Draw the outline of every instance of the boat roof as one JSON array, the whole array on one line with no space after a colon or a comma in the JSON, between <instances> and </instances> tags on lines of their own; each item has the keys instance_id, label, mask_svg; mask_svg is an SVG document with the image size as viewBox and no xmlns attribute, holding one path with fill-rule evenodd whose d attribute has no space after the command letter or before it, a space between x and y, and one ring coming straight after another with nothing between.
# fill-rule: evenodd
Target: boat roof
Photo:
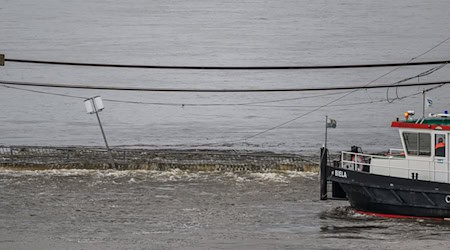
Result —
<instances>
[{"instance_id":1,"label":"boat roof","mask_svg":"<svg viewBox=\"0 0 450 250\"><path fill-rule=\"evenodd\" d=\"M431 118L413 119L412 120L394 121L392 122L391 127L406 128L420 129L441 130L449 130L450 132L450 117L429 117Z\"/></svg>"}]
</instances>

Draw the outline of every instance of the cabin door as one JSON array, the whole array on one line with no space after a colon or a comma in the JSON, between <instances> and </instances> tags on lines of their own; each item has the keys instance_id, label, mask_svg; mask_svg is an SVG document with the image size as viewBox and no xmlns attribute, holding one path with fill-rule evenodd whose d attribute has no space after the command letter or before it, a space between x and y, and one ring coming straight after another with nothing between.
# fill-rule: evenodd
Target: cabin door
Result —
<instances>
[{"instance_id":1,"label":"cabin door","mask_svg":"<svg viewBox=\"0 0 450 250\"><path fill-rule=\"evenodd\" d=\"M435 181L444 182L448 182L449 177L448 168L448 147L445 146L448 144L448 137L446 133L436 133L434 137L434 163L435 167L434 178Z\"/></svg>"}]
</instances>

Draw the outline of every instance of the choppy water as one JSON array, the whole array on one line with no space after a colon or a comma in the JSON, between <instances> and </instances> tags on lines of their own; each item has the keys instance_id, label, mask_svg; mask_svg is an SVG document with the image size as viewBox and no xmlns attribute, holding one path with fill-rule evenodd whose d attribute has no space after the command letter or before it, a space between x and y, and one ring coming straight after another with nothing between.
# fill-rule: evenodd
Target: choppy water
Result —
<instances>
[{"instance_id":1,"label":"choppy water","mask_svg":"<svg viewBox=\"0 0 450 250\"><path fill-rule=\"evenodd\" d=\"M417 60L449 59L450 41L428 51L450 36L448 11L450 3L444 0L430 2L415 0L387 1L238 1L234 0L158 1L54 1L3 0L0 7L0 51L10 58L132 64L234 66L307 65L402 62L421 55ZM358 91L333 104L347 106L333 106L322 109L283 126L247 140L254 135L300 116L308 111L343 95L335 92L305 93L246 93L240 94L148 93L48 89L32 88L36 90L86 97L100 95L105 99L165 104L134 104L105 101L106 110L100 114L111 145L140 145L182 148L203 147L302 152L316 152L324 140L324 119L327 114L338 121L338 128L329 132L330 147L335 150L346 149L354 143L368 150L382 150L399 146L397 132L389 128L390 122L407 110L414 109L420 113L421 97L417 96L390 104L386 102L367 104L356 104L386 98L386 90ZM215 71L151 70L62 67L9 63L0 69L0 79L23 81L141 87L230 88L276 88L347 85L361 85L371 82L392 69L323 70L305 71ZM0 144L62 145L103 145L96 118L85 114L82 99L47 95L2 87L0 93ZM374 83L390 83L415 75L433 66L424 66L399 69ZM434 107L428 112L439 112L450 106L446 86L429 94L434 98ZM447 67L420 81L449 80L449 72ZM419 92L419 87L399 90L399 96ZM215 104L212 106L189 106L189 104ZM395 90L391 89L389 97L395 97Z\"/></svg>"},{"instance_id":2,"label":"choppy water","mask_svg":"<svg viewBox=\"0 0 450 250\"><path fill-rule=\"evenodd\" d=\"M95 171L85 170L19 171L1 170L0 175L0 249L448 249L450 228L449 223L418 220L395 220L375 218L357 214L347 207L347 203L334 201L320 202L318 198L318 174L297 172L259 173L203 172L196 173L177 170L165 172L143 171Z\"/></svg>"},{"instance_id":3,"label":"choppy water","mask_svg":"<svg viewBox=\"0 0 450 250\"><path fill-rule=\"evenodd\" d=\"M449 224L424 221L384 220L358 215L347 209L347 202L318 202L317 176L304 173L256 173L252 174L124 171L57 171L19 172L0 170L0 249L349 249L448 249ZM357 0L337 1L303 1L197 0L193 1L95 0L64 1L56 0L0 0L0 52L9 58L131 64L232 66L255 66L308 65L401 62L417 57L416 61L449 59L450 41L431 49L450 36L449 0L428 1L410 0L386 1ZM396 131L389 128L390 122L412 108L420 113L421 97L416 96L391 103L376 102L386 97L386 90L357 91L333 104L271 131L252 137L261 132L298 117L315 108L343 96L347 92L211 94L203 93L146 93L29 88L24 89L83 97L102 96L107 108L100 114L111 145L143 145L151 147L191 148L198 147L316 153L323 140L325 114L337 120L338 128L329 131L329 147L337 151L359 143L365 150L377 151L400 146ZM322 70L304 71L219 71L145 70L63 67L8 63L0 69L0 80L143 87L193 88L289 88L392 83L427 70L433 66L402 68L374 82L392 69ZM0 145L103 145L96 117L85 114L83 99L49 95L0 86ZM449 107L448 86L430 92L435 105L426 112L439 112ZM450 80L448 66L419 81ZM419 92L420 88L399 89L399 97ZM390 89L389 97L396 97L395 89ZM132 104L115 101L134 101L142 104Z\"/></svg>"}]
</instances>

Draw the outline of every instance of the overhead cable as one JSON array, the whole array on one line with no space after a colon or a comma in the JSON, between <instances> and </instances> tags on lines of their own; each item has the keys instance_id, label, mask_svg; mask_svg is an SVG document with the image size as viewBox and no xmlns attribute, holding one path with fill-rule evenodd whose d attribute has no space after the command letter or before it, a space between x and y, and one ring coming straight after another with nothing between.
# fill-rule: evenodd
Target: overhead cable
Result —
<instances>
[{"instance_id":1,"label":"overhead cable","mask_svg":"<svg viewBox=\"0 0 450 250\"><path fill-rule=\"evenodd\" d=\"M62 61L35 60L25 59L19 59L5 58L5 62L52 65L71 66L94 67L130 68L145 69L164 69L187 70L303 70L326 69L337 69L360 68L394 67L413 66L425 65L442 64L450 63L450 60L425 61L419 62L384 63L374 64L359 64L337 65L303 65L281 66L197 66L175 65L148 65L126 64L117 64L95 63L72 62Z\"/></svg>"},{"instance_id":2,"label":"overhead cable","mask_svg":"<svg viewBox=\"0 0 450 250\"><path fill-rule=\"evenodd\" d=\"M406 78L396 82L396 83L392 84L395 85L395 86L403 82L404 82L417 78L419 81L421 76L422 77L427 76L441 69L447 65L448 64L443 64L438 66L437 66L430 69L426 71L422 72L415 76ZM394 100L401 99L398 94L398 88L395 89L395 91L396 97L392 99L389 98L389 88L387 88L386 93L386 98L387 102L392 103ZM444 85L439 85L438 87L442 86ZM435 87L434 88L431 89L437 88Z\"/></svg>"},{"instance_id":3,"label":"overhead cable","mask_svg":"<svg viewBox=\"0 0 450 250\"><path fill-rule=\"evenodd\" d=\"M266 108L316 108L322 105L268 105L264 103L280 102L296 100L303 99L314 98L331 95L343 94L343 91L338 93L334 93L321 95L306 96L297 98L292 98L275 100L261 101L257 102L237 103L180 103L158 102L131 101L127 100L123 100L104 98L103 101L107 102L132 104L143 105L167 106L184 107L195 107L238 106L244 106ZM6 88L35 93L42 94L65 97L79 99L87 99L87 96L79 96L35 90L16 87L5 85L0 85L1 86ZM373 100L361 102L356 102L350 103L329 105L329 107L344 107L349 106L369 104L385 102L387 99L380 99L376 100ZM403 99L417 95L423 92L418 92L400 98ZM437 86L429 89L430 90L442 86L441 84Z\"/></svg>"},{"instance_id":4,"label":"overhead cable","mask_svg":"<svg viewBox=\"0 0 450 250\"><path fill-rule=\"evenodd\" d=\"M286 125L297 120L317 111L334 103L348 96L357 91L359 89L355 89L337 98L330 101L325 104L318 107L312 110L302 114L282 123L270 128L264 130L253 135L243 138L244 141L246 141L253 138L261 135ZM444 40L440 42L436 45L424 52L417 56L410 59L407 63L410 63L422 56L430 52L441 45L450 40L450 36ZM364 87L370 86L371 84L384 77L396 71L402 67L399 66L393 69L392 69L384 74L383 74L364 85ZM448 63L444 63L442 64L446 64Z\"/></svg>"},{"instance_id":5,"label":"overhead cable","mask_svg":"<svg viewBox=\"0 0 450 250\"><path fill-rule=\"evenodd\" d=\"M130 91L153 92L192 92L215 93L231 93L254 92L296 92L319 91L344 90L349 90L372 89L393 87L392 84L369 85L349 86L323 87L311 88L313 87L301 88L273 88L251 89L199 89L177 88L155 88L133 87L102 86L66 84L36 83L38 82L24 82L0 80L0 84L8 85L40 87L55 88L84 89L108 90L115 91ZM448 84L450 81L437 81L433 82L406 83L395 85L395 87L427 86L432 85Z\"/></svg>"},{"instance_id":6,"label":"overhead cable","mask_svg":"<svg viewBox=\"0 0 450 250\"><path fill-rule=\"evenodd\" d=\"M88 99L88 97L77 96L64 94L59 93L55 93L43 91L36 90L30 89L21 88L7 85L0 85L3 87L7 88L12 89L29 92L43 94L57 96L72 98L81 99Z\"/></svg>"}]
</instances>

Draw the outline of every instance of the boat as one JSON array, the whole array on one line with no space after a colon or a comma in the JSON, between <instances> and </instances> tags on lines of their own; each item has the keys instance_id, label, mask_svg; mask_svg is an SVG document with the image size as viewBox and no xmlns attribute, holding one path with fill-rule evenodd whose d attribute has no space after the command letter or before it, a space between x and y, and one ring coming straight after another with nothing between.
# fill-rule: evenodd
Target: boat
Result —
<instances>
[{"instance_id":1,"label":"boat","mask_svg":"<svg viewBox=\"0 0 450 250\"><path fill-rule=\"evenodd\" d=\"M429 117L414 118L414 111L407 111L403 120L397 119L391 123L391 127L398 129L403 149L390 149L386 154L364 154L359 146L353 146L350 151L341 152L340 160L334 161L332 165L327 162L327 149L322 147L321 160L321 200L327 199L329 187L331 188L332 198L346 198L355 210L365 213L398 217L450 218L450 197L449 148L450 132L450 115L446 112L442 114L430 114Z\"/></svg>"}]
</instances>

